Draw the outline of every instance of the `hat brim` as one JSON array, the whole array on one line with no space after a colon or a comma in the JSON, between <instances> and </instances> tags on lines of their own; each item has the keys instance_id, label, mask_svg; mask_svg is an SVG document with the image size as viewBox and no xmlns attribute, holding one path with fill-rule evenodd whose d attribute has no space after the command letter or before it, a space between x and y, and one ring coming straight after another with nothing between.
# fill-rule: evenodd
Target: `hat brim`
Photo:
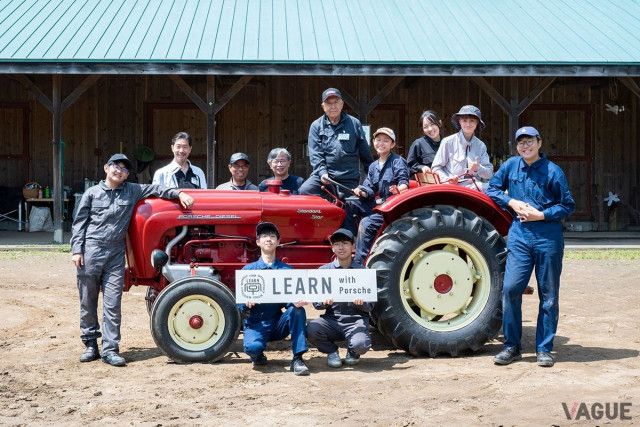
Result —
<instances>
[{"instance_id":1,"label":"hat brim","mask_svg":"<svg viewBox=\"0 0 640 427\"><path fill-rule=\"evenodd\" d=\"M457 130L461 129L459 122L459 118L463 116L472 116L477 118L479 122L482 131L485 127L486 127L485 122L479 117L475 114L469 113L462 114L458 113L456 113L451 116L451 121L453 125Z\"/></svg>"},{"instance_id":2,"label":"hat brim","mask_svg":"<svg viewBox=\"0 0 640 427\"><path fill-rule=\"evenodd\" d=\"M335 233L331 235L329 240L332 244L336 242L343 241L348 241L354 244L355 240L353 237L343 233Z\"/></svg>"},{"instance_id":3,"label":"hat brim","mask_svg":"<svg viewBox=\"0 0 640 427\"><path fill-rule=\"evenodd\" d=\"M107 164L111 165L109 164L123 163L125 166L129 171L132 170L132 166L133 168L131 161L126 159L118 159L116 160L112 160Z\"/></svg>"}]
</instances>

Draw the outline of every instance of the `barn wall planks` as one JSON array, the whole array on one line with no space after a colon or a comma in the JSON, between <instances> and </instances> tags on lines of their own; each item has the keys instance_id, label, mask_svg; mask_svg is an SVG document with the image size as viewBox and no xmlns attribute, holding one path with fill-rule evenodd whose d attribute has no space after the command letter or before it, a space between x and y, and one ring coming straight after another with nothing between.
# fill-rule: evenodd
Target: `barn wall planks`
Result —
<instances>
[{"instance_id":1,"label":"barn wall planks","mask_svg":"<svg viewBox=\"0 0 640 427\"><path fill-rule=\"evenodd\" d=\"M624 86L606 78L563 78L555 81L521 117L521 125L526 119L543 130L544 148L565 167L582 213L577 219L592 220L619 229L639 222L640 150L638 140L638 99ZM151 172L169 161L171 154L169 140L176 131L187 130L194 138L193 162L205 168L206 118L167 76L104 76L64 113L62 134L65 144L64 183L81 191L83 178L98 179L104 177L102 167L108 155L121 149L131 156L137 144L153 146L157 158L150 166ZM358 87L372 99L393 77L332 77L287 77L255 76L216 116L217 163L217 184L228 179L227 160L234 151L245 151L252 159L250 178L256 183L271 175L265 160L270 149L277 146L287 147L294 157L292 173L305 177L310 171L306 149L307 134L310 123L321 115L320 94L327 85L333 85L359 99ZM385 125L394 128L399 136L398 151L405 154L411 142L421 134L417 118L425 108L435 109L442 115L445 136L454 131L449 117L462 105L472 103L480 107L487 126L482 136L491 155L499 159L509 153L508 117L497 104L470 79L447 77L406 77L367 118L372 129ZM0 111L0 135L5 148L0 159L0 178L2 185L20 187L30 179L49 186L52 180L51 114L18 83L7 76L0 77ZM524 99L541 79L537 78L493 78L487 79L507 101L516 93L518 102ZM623 202L616 215L611 216L602 200L610 191L620 194ZM202 76L182 76L201 98L206 99L206 78ZM215 92L217 100L231 87L238 77L217 75ZM46 75L29 76L47 96L51 96L51 77ZM63 76L63 97L68 95L82 80L83 76ZM625 111L616 115L605 110L605 104L625 106ZM24 116L11 108L11 104L24 106Z\"/></svg>"}]
</instances>

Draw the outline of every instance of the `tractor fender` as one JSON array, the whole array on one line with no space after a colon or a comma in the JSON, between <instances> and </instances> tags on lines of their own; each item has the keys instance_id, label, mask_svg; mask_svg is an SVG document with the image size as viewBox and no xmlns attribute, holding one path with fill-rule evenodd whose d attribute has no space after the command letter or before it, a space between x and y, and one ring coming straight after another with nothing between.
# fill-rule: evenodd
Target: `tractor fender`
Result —
<instances>
[{"instance_id":1,"label":"tractor fender","mask_svg":"<svg viewBox=\"0 0 640 427\"><path fill-rule=\"evenodd\" d=\"M400 194L391 197L373 210L382 214L387 225L391 223L405 214L413 210L429 206L442 205L450 205L465 208L490 222L502 236L506 236L512 221L511 215L496 204L483 192L456 185L445 184L427 185L411 189Z\"/></svg>"}]
</instances>

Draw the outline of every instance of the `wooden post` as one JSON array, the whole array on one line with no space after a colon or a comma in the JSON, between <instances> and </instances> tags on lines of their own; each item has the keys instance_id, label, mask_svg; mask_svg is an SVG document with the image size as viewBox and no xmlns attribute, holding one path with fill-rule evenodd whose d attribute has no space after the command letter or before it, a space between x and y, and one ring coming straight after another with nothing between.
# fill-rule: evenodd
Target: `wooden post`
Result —
<instances>
[{"instance_id":1,"label":"wooden post","mask_svg":"<svg viewBox=\"0 0 640 427\"><path fill-rule=\"evenodd\" d=\"M207 103L208 107L207 112L207 134L206 138L207 146L207 180L209 188L216 188L216 168L217 152L215 130L216 125L215 114L213 110L213 106L215 102L215 76L211 75L207 75Z\"/></svg>"},{"instance_id":2,"label":"wooden post","mask_svg":"<svg viewBox=\"0 0 640 427\"><path fill-rule=\"evenodd\" d=\"M63 191L61 147L62 113L61 88L61 75L55 73L52 77L52 102L53 162L53 219L54 233L53 237L54 243L63 243L63 231L62 227L63 207Z\"/></svg>"}]
</instances>

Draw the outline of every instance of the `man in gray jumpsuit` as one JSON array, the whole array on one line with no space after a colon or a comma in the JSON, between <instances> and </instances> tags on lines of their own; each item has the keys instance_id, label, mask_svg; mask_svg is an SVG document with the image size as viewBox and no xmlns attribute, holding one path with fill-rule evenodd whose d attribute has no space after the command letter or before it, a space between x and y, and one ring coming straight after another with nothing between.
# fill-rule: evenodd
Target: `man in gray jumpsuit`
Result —
<instances>
[{"instance_id":1,"label":"man in gray jumpsuit","mask_svg":"<svg viewBox=\"0 0 640 427\"><path fill-rule=\"evenodd\" d=\"M102 361L114 366L123 366L127 363L119 354L121 311L121 302L124 283L125 261L125 237L135 204L141 199L151 196L160 196L167 199L179 199L182 206L188 209L193 205L193 198L179 189L167 189L158 185L147 185L125 182L132 164L124 154L114 154L104 166L105 180L85 191L79 205L73 224L71 243L72 260L77 268L77 282L80 299L80 320L81 338L86 348L80 358L80 362L88 362L100 358L96 340L102 336ZM103 334L101 334L97 313L98 297L101 289L103 293Z\"/></svg>"},{"instance_id":2,"label":"man in gray jumpsuit","mask_svg":"<svg viewBox=\"0 0 640 427\"><path fill-rule=\"evenodd\" d=\"M344 364L353 365L358 363L361 356L369 350L371 343L371 338L368 330L369 322L369 314L374 306L374 302L365 302L361 299L356 299L351 303L335 303L330 299L322 303L313 303L315 309L326 309L325 313L319 318L310 321L307 326L307 334L309 341L315 345L319 351L328 354L327 359L328 366L338 368L342 366L342 361L339 355L338 348L336 341L346 340L348 349ZM331 235L330 240L336 259L331 263L321 266L320 269L355 268L365 268L352 260L352 254L354 247L354 235L347 229L342 228L337 230Z\"/></svg>"}]
</instances>

